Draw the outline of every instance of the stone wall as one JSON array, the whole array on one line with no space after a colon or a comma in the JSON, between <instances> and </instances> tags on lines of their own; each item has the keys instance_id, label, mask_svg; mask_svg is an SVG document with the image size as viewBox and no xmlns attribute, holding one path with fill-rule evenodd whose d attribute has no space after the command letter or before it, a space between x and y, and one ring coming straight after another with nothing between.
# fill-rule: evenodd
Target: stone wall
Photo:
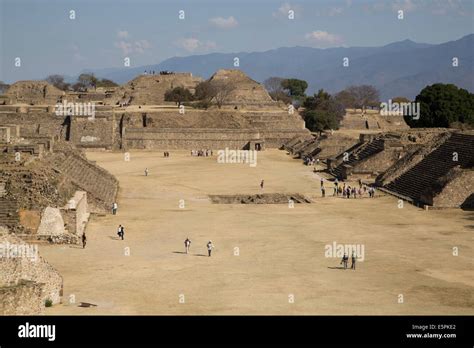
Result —
<instances>
[{"instance_id":1,"label":"stone wall","mask_svg":"<svg viewBox=\"0 0 474 348\"><path fill-rule=\"evenodd\" d=\"M470 169L452 168L446 179L447 182L440 193L433 198L432 202L433 206L446 208L451 207L460 207L473 192L474 188L474 169Z\"/></svg>"},{"instance_id":2,"label":"stone wall","mask_svg":"<svg viewBox=\"0 0 474 348\"><path fill-rule=\"evenodd\" d=\"M133 148L134 149L200 149L204 148L211 149L223 149L227 147L234 149L242 149L251 141L256 141L261 140L259 132L254 130L244 129L240 130L218 129L169 129L147 128L125 128L123 132L123 144L125 149Z\"/></svg>"},{"instance_id":3,"label":"stone wall","mask_svg":"<svg viewBox=\"0 0 474 348\"><path fill-rule=\"evenodd\" d=\"M44 284L35 282L34 281L20 280L18 283L10 286L0 286L0 315L33 315L41 313L44 309L44 305L42 301Z\"/></svg>"},{"instance_id":4,"label":"stone wall","mask_svg":"<svg viewBox=\"0 0 474 348\"><path fill-rule=\"evenodd\" d=\"M45 81L33 81L20 81L16 82L9 87L5 94L8 104L18 104L22 103L34 105L51 105L55 103L63 97L65 93Z\"/></svg>"},{"instance_id":5,"label":"stone wall","mask_svg":"<svg viewBox=\"0 0 474 348\"><path fill-rule=\"evenodd\" d=\"M104 169L92 163L82 156L71 153L70 154L62 156L62 160L56 166L57 170L66 176L75 186L76 190L85 191L87 192L88 205L91 211L102 212L110 212L110 208L112 204L116 199L116 195L118 191L118 180L111 174Z\"/></svg>"},{"instance_id":6,"label":"stone wall","mask_svg":"<svg viewBox=\"0 0 474 348\"><path fill-rule=\"evenodd\" d=\"M9 314L40 313L45 305L45 301L49 299L54 304L60 303L62 294L63 282L62 278L59 273L40 256L38 252L37 245L27 244L16 236L9 234L3 229L0 233L1 258L0 267L0 289L2 307L1 310Z\"/></svg>"},{"instance_id":7,"label":"stone wall","mask_svg":"<svg viewBox=\"0 0 474 348\"><path fill-rule=\"evenodd\" d=\"M385 150L367 158L367 159L358 163L352 171L352 174L366 173L375 174L379 174L384 172L390 167L397 161L401 158L401 151L396 149L385 149Z\"/></svg>"},{"instance_id":8,"label":"stone wall","mask_svg":"<svg viewBox=\"0 0 474 348\"><path fill-rule=\"evenodd\" d=\"M340 124L340 129L358 129L356 130L372 129L389 130L408 129L409 127L402 116L382 116L379 110L367 110L363 114L361 110L346 109L346 112Z\"/></svg>"},{"instance_id":9,"label":"stone wall","mask_svg":"<svg viewBox=\"0 0 474 348\"><path fill-rule=\"evenodd\" d=\"M78 147L93 147L112 148L115 138L115 122L112 114L109 116L96 115L93 119L87 116L77 116L71 117L70 140L72 143Z\"/></svg>"},{"instance_id":10,"label":"stone wall","mask_svg":"<svg viewBox=\"0 0 474 348\"><path fill-rule=\"evenodd\" d=\"M19 133L21 137L40 135L64 139L66 138L66 117L61 116L57 116L51 112L18 113L14 112L1 112L2 106L0 106L0 125L19 125Z\"/></svg>"},{"instance_id":11,"label":"stone wall","mask_svg":"<svg viewBox=\"0 0 474 348\"><path fill-rule=\"evenodd\" d=\"M83 191L77 191L65 207L61 211L65 221L65 225L68 232L75 235L80 237L85 230L86 225L89 219L89 215L87 197L87 192Z\"/></svg>"},{"instance_id":12,"label":"stone wall","mask_svg":"<svg viewBox=\"0 0 474 348\"><path fill-rule=\"evenodd\" d=\"M66 233L64 226L64 221L59 208L47 207L43 210L40 224L37 231L37 235L42 236L56 236L61 235Z\"/></svg>"},{"instance_id":13,"label":"stone wall","mask_svg":"<svg viewBox=\"0 0 474 348\"><path fill-rule=\"evenodd\" d=\"M10 143L10 128L8 127L0 127L0 143Z\"/></svg>"}]
</instances>

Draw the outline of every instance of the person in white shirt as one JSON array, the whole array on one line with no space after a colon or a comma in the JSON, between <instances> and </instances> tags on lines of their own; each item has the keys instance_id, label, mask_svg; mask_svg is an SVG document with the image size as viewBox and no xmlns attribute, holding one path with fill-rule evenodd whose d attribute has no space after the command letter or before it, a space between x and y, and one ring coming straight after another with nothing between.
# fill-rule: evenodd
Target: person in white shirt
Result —
<instances>
[{"instance_id":1,"label":"person in white shirt","mask_svg":"<svg viewBox=\"0 0 474 348\"><path fill-rule=\"evenodd\" d=\"M212 250L214 247L214 246L211 240L207 243L208 255L210 258Z\"/></svg>"},{"instance_id":2,"label":"person in white shirt","mask_svg":"<svg viewBox=\"0 0 474 348\"><path fill-rule=\"evenodd\" d=\"M184 242L186 254L188 254L191 243L192 242L188 239L190 238L186 238L186 240Z\"/></svg>"}]
</instances>

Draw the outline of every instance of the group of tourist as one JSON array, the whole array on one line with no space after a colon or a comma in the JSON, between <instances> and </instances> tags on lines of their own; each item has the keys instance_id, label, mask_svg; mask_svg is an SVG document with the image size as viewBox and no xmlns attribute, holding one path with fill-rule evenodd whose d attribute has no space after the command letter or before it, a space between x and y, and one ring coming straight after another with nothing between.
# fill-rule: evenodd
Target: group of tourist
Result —
<instances>
[{"instance_id":1,"label":"group of tourist","mask_svg":"<svg viewBox=\"0 0 474 348\"><path fill-rule=\"evenodd\" d=\"M191 156L204 157L214 156L213 155L213 151L209 149L203 150L205 149L200 149L202 150L191 150Z\"/></svg>"},{"instance_id":2,"label":"group of tourist","mask_svg":"<svg viewBox=\"0 0 474 348\"><path fill-rule=\"evenodd\" d=\"M343 256L343 257L340 263L341 264L343 264L344 269L347 269L348 265L348 260L349 258L347 254L345 252ZM351 269L355 270L356 268L356 256L355 252L353 252L351 258L352 263L351 265Z\"/></svg>"},{"instance_id":3,"label":"group of tourist","mask_svg":"<svg viewBox=\"0 0 474 348\"><path fill-rule=\"evenodd\" d=\"M214 246L211 240L210 239L206 245L208 252L208 257L212 256L211 255L211 253L214 248ZM185 242L184 240L185 249L185 253L188 254L190 249L191 244L191 240L188 238L186 238Z\"/></svg>"},{"instance_id":4,"label":"group of tourist","mask_svg":"<svg viewBox=\"0 0 474 348\"><path fill-rule=\"evenodd\" d=\"M319 159L315 159L315 158L311 156L307 156L303 158L303 163L308 166L313 166L311 165L319 164Z\"/></svg>"},{"instance_id":5,"label":"group of tourist","mask_svg":"<svg viewBox=\"0 0 474 348\"><path fill-rule=\"evenodd\" d=\"M358 198L356 197L362 198L368 192L370 199L375 197L375 187L369 187L363 184L359 178L359 187L347 185L345 183L341 186L337 177L334 182L333 196L337 196L341 195L341 197L349 199L350 198ZM326 190L324 186L324 180L322 177L320 180L321 196L324 197L326 196Z\"/></svg>"}]
</instances>

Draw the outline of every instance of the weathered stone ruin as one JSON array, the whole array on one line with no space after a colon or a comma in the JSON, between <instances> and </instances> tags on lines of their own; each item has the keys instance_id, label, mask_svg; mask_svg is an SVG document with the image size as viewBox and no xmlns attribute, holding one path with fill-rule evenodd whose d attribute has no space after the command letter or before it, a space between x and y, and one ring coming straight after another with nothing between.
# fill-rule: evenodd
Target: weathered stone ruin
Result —
<instances>
[{"instance_id":1,"label":"weathered stone ruin","mask_svg":"<svg viewBox=\"0 0 474 348\"><path fill-rule=\"evenodd\" d=\"M212 203L217 204L289 204L294 203L298 204L309 203L313 203L310 199L301 194L295 193L268 193L266 194L261 194L247 195L243 194L239 195L210 195L209 197Z\"/></svg>"},{"instance_id":2,"label":"weathered stone ruin","mask_svg":"<svg viewBox=\"0 0 474 348\"><path fill-rule=\"evenodd\" d=\"M350 147L358 143L357 139L352 136L337 132L335 133L327 132L318 136L308 134L294 137L289 141L282 145L281 149L284 149L297 158L314 157L323 160L337 155L349 147Z\"/></svg>"},{"instance_id":3,"label":"weathered stone ruin","mask_svg":"<svg viewBox=\"0 0 474 348\"><path fill-rule=\"evenodd\" d=\"M175 103L163 101L167 90L179 86L193 90L202 79L187 73L171 73L155 75L141 75L123 86L107 91L93 91L85 93L68 92L64 94L61 90L61 98L31 99L35 105L8 105L0 106L0 125L12 123L21 127L22 138L43 136L65 140L80 148L109 149L156 149L229 148L242 149L257 146L262 149L281 146L285 142L295 136L309 134L301 117L296 113L289 113L285 106L272 100L262 85L254 81L238 70L220 70L211 77L210 81L224 81L232 85L233 89L221 109L214 107L206 110L196 109L188 105L182 114ZM94 102L95 112L93 116L80 114L66 115L58 115L55 105L60 101L64 103L85 103ZM38 82L38 87L54 90L54 87L44 82ZM18 88L14 83L9 91L9 95L16 95Z\"/></svg>"},{"instance_id":4,"label":"weathered stone ruin","mask_svg":"<svg viewBox=\"0 0 474 348\"><path fill-rule=\"evenodd\" d=\"M346 109L346 113L343 118L340 124L340 129L344 130L345 129L362 130L366 129L375 130L398 130L409 129L409 127L406 123L402 115L398 115L382 116L379 110L364 110Z\"/></svg>"},{"instance_id":5,"label":"weathered stone ruin","mask_svg":"<svg viewBox=\"0 0 474 348\"><path fill-rule=\"evenodd\" d=\"M33 153L23 152L16 147L15 154L11 156L4 152L0 157L2 164L0 171L0 223L28 240L46 240L54 242L78 243L87 222L90 212L101 212L109 211L118 190L118 182L112 175L90 162L79 152L66 143L60 141L55 144L54 150L43 151L41 157Z\"/></svg>"},{"instance_id":6,"label":"weathered stone ruin","mask_svg":"<svg viewBox=\"0 0 474 348\"><path fill-rule=\"evenodd\" d=\"M420 206L431 206L437 208L447 208L460 207L464 209L474 209L474 132L464 131L464 132L446 129L413 129L405 131L398 130L376 133L361 133L358 140L347 138L347 143L343 144L346 135L337 132L333 134L328 133L320 136L295 137L281 147L297 158L313 157L318 158L326 163L328 173L341 180L353 180L362 179L366 182L372 182L381 190ZM327 139L331 139L333 143L344 146L342 150L326 145ZM329 150L331 155L327 156Z\"/></svg>"},{"instance_id":7,"label":"weathered stone ruin","mask_svg":"<svg viewBox=\"0 0 474 348\"><path fill-rule=\"evenodd\" d=\"M246 74L239 70L231 70L221 69L211 76L209 80L211 82L223 83L223 85L229 85L233 87L226 98L224 104L228 106L237 107L265 107L263 106L277 107L278 103L272 100L270 96L263 86L257 82L249 78Z\"/></svg>"},{"instance_id":8,"label":"weathered stone ruin","mask_svg":"<svg viewBox=\"0 0 474 348\"><path fill-rule=\"evenodd\" d=\"M49 301L51 305L60 303L62 294L63 282L61 275L38 254L36 245L28 244L16 236L8 233L6 229L0 227L0 315L30 315L41 314Z\"/></svg>"},{"instance_id":9,"label":"weathered stone ruin","mask_svg":"<svg viewBox=\"0 0 474 348\"><path fill-rule=\"evenodd\" d=\"M439 142L430 147L420 149L408 155L401 164L395 163L386 174L377 178L377 183L381 188L394 195L419 205L425 205L443 208L453 207L474 208L472 197L474 189L474 132L451 132Z\"/></svg>"},{"instance_id":10,"label":"weathered stone ruin","mask_svg":"<svg viewBox=\"0 0 474 348\"><path fill-rule=\"evenodd\" d=\"M195 77L190 73L173 73L171 74L161 74L153 75L147 74L141 75L130 81L126 84L116 89L113 97L107 103L111 105L160 105L165 104L164 96L167 90L179 87L183 87L188 89L193 93L195 87L203 78Z\"/></svg>"},{"instance_id":11,"label":"weathered stone ruin","mask_svg":"<svg viewBox=\"0 0 474 348\"><path fill-rule=\"evenodd\" d=\"M60 90L59 89L44 81L18 81L9 87L5 94L7 102L7 104L16 104L39 105L52 105L60 101L63 96L65 96L65 92Z\"/></svg>"}]
</instances>

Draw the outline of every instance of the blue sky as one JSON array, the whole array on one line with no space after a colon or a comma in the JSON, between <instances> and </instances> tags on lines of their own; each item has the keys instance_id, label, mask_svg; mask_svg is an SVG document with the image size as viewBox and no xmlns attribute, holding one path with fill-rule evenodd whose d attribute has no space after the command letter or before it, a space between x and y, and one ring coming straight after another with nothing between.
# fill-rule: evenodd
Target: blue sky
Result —
<instances>
[{"instance_id":1,"label":"blue sky","mask_svg":"<svg viewBox=\"0 0 474 348\"><path fill-rule=\"evenodd\" d=\"M409 38L415 42L439 43L458 39L463 36L474 32L474 0L392 0L382 1L360 0L319 0L301 1L251 0L188 0L184 1L130 0L0 0L0 80L8 82L25 79L38 79L54 73L73 75L85 69L116 67L123 66L123 57L130 57L132 66L158 63L169 57L218 52L263 51L284 46L306 46L323 48L341 46L379 46ZM404 10L404 20L397 19L397 10ZM14 67L15 57L21 57L21 67ZM179 10L185 10L185 20L179 20ZM295 19L289 19L287 11L294 11ZM75 11L76 19L69 19L71 9Z\"/></svg>"}]
</instances>

